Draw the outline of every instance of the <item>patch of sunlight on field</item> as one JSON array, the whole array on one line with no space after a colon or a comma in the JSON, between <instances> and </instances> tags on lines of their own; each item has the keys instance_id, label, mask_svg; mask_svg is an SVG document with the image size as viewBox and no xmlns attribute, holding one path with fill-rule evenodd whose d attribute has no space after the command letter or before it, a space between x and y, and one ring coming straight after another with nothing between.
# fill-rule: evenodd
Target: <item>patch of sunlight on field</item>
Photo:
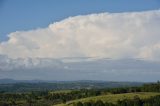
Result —
<instances>
[{"instance_id":1,"label":"patch of sunlight on field","mask_svg":"<svg viewBox=\"0 0 160 106\"><path fill-rule=\"evenodd\" d=\"M160 93L148 92L141 92L137 93L132 93L118 94L111 94L99 96L90 97L76 100L70 101L65 104L59 104L55 106L73 106L73 103L80 102L78 101L82 102L93 101L102 100L104 102L116 103L118 100L128 99L132 99L135 97L133 96L138 96L142 99L146 99L152 97L153 96L160 95Z\"/></svg>"}]
</instances>

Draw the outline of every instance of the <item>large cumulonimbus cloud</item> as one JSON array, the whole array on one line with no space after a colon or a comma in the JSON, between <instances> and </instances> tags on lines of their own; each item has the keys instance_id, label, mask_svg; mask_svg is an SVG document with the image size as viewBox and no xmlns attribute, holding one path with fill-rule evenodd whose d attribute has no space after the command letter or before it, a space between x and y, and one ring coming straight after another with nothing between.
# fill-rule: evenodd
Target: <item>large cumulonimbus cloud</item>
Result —
<instances>
[{"instance_id":1,"label":"large cumulonimbus cloud","mask_svg":"<svg viewBox=\"0 0 160 106\"><path fill-rule=\"evenodd\" d=\"M0 43L0 54L7 55L11 58L24 58L28 57L33 58L37 57L42 58L50 58L73 57L97 57L120 58L141 58L155 60L160 60L160 10L156 10L152 11L138 12L116 13L104 13L87 15L71 17L55 23L51 24L46 28L32 30L26 31L17 31L9 34L9 39L6 41Z\"/></svg>"}]
</instances>

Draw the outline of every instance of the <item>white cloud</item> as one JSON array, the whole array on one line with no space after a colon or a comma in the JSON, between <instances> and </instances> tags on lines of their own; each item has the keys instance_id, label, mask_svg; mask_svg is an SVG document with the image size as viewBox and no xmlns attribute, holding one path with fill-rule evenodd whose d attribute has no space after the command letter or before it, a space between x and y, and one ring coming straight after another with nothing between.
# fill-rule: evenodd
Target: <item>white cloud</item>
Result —
<instances>
[{"instance_id":1,"label":"white cloud","mask_svg":"<svg viewBox=\"0 0 160 106\"><path fill-rule=\"evenodd\" d=\"M71 17L56 23L50 25L46 28L42 29L38 29L27 31L20 31L14 32L9 34L9 40L4 42L0 43L0 54L8 55L11 58L24 58L29 57L33 58L37 57L44 58L50 58L73 57L98 57L121 58L142 58L156 60L160 60L160 10L155 10L153 11L139 12L117 13L105 13L95 14L80 16Z\"/></svg>"}]
</instances>

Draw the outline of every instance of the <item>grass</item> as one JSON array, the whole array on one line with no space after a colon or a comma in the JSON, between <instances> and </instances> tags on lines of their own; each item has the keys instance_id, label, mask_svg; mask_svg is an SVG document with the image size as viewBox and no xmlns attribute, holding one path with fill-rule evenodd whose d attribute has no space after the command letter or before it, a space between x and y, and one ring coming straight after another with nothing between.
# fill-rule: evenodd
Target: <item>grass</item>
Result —
<instances>
[{"instance_id":1,"label":"grass","mask_svg":"<svg viewBox=\"0 0 160 106\"><path fill-rule=\"evenodd\" d=\"M132 99L135 97L133 96L138 96L142 99L146 99L152 97L153 96L160 95L160 93L148 92L141 92L137 93L131 93L117 94L111 94L99 96L90 97L86 98L79 99L67 102L66 104L59 104L55 106L73 106L73 103L80 102L78 101L82 102L93 101L102 100L104 102L116 103L118 100L128 99Z\"/></svg>"}]
</instances>

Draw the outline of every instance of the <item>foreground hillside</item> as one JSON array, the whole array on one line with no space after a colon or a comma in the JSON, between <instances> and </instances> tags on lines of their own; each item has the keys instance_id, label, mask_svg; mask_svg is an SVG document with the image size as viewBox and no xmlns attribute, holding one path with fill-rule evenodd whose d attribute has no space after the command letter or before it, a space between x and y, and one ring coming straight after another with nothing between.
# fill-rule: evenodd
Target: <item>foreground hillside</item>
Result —
<instances>
[{"instance_id":1,"label":"foreground hillside","mask_svg":"<svg viewBox=\"0 0 160 106\"><path fill-rule=\"evenodd\" d=\"M73 105L79 102L85 103L86 102L91 102L89 101L95 102L99 100L101 100L101 101L115 104L120 100L130 99L134 99L135 97L139 97L141 99L147 99L154 96L160 95L160 93L148 92L139 92L135 93L131 93L117 94L111 94L99 96L90 97L76 100L70 101L64 104L55 105L58 106L75 106Z\"/></svg>"}]
</instances>

